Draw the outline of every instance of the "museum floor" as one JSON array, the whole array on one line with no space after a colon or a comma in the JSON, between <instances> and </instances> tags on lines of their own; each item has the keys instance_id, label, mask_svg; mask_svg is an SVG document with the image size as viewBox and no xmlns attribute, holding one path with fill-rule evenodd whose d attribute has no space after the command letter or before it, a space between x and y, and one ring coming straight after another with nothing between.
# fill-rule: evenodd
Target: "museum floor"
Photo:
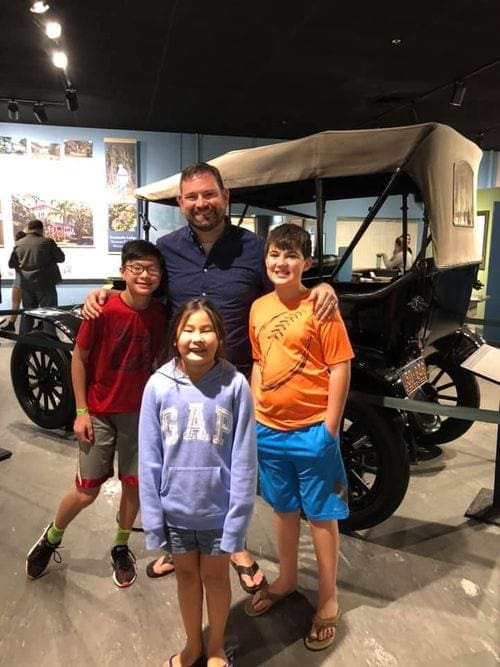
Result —
<instances>
[{"instance_id":1,"label":"museum floor","mask_svg":"<svg viewBox=\"0 0 500 667\"><path fill-rule=\"evenodd\" d=\"M343 619L334 648L318 654L307 652L302 641L314 609L314 556L305 524L301 535L299 591L267 615L251 620L243 613L244 596L232 571L234 595L228 630L228 642L236 648L235 663L238 667L326 665L363 666L488 666L500 663L499 568L500 528L464 519L464 512L481 487L493 487L496 426L477 422L466 436L446 446L442 457L413 467L409 490L397 513L378 527L341 538L339 585ZM11 341L0 341L0 446L14 452L10 459L0 462L1 551L0 586L0 664L10 667L159 666L182 646L183 632L177 608L175 575L154 581L145 576L145 567L152 555L144 550L142 533L133 533L130 546L137 556L139 577L131 589L116 589L110 576L109 551L115 528L117 482L109 481L95 504L76 519L66 533L61 565L51 562L46 575L33 582L25 578L25 554L53 515L61 495L71 486L75 468L75 442L70 434L44 431L28 421L18 406L9 380ZM271 580L277 569L270 509L258 498L248 543ZM498 389L484 381L482 408L498 409Z\"/></svg>"}]
</instances>

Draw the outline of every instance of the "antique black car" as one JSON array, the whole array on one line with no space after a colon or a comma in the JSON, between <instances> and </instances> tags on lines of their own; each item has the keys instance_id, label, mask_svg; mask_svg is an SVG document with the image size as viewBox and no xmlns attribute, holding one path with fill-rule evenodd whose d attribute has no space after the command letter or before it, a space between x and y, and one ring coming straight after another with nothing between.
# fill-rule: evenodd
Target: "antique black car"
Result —
<instances>
[{"instance_id":1,"label":"antique black car","mask_svg":"<svg viewBox=\"0 0 500 667\"><path fill-rule=\"evenodd\" d=\"M314 269L306 279L312 285L320 279L332 281L340 301L340 308L356 353L352 368L351 389L343 421L341 446L350 486L350 516L343 529L361 529L375 525L390 516L403 500L409 481L411 460L417 461L421 451L459 437L472 423L455 417L443 418L408 409L390 409L369 398L392 397L473 407L479 406L479 390L475 377L459 365L482 343L482 338L463 325L481 254L475 219L475 196L481 149L450 128L439 124L425 124L373 130L324 132L302 139L231 152L210 161L220 170L240 222L244 220L250 207L303 222L321 240L325 231L325 203L369 196L372 203L341 256L326 258L322 242L316 242ZM17 341L12 354L11 377L18 400L29 418L44 428L68 427L75 413L69 373L70 354L79 320L70 313L36 314L54 325L58 334L37 332ZM403 241L404 265L397 271L351 266L346 279L345 271L388 197L400 197L401 218L398 224L402 238L407 239L409 198L421 206L420 246L409 251L407 241ZM149 202L175 205L180 180L178 175L138 189L136 194L142 206L141 214L147 225ZM313 213L298 205L313 204Z\"/></svg>"}]
</instances>

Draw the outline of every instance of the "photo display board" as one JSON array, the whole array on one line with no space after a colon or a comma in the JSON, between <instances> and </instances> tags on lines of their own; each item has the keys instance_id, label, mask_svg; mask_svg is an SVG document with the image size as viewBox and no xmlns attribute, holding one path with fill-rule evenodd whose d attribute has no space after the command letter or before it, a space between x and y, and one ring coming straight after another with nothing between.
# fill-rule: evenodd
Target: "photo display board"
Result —
<instances>
[{"instance_id":1,"label":"photo display board","mask_svg":"<svg viewBox=\"0 0 500 667\"><path fill-rule=\"evenodd\" d=\"M62 141L45 141L23 137L0 136L0 268L3 279L14 278L14 271L7 265L17 231L25 230L30 219L38 219L43 222L45 235L54 239L65 253L66 261L60 267L64 279L103 279L118 272L121 248L126 241L139 236L137 205L134 195L137 184L138 144L135 139L111 138L97 141L70 138Z\"/></svg>"}]
</instances>

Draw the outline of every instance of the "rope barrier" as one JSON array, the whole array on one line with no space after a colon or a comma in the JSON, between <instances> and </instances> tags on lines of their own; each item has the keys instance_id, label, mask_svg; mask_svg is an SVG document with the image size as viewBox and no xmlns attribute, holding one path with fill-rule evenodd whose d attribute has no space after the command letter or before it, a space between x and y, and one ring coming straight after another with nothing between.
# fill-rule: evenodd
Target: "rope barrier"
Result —
<instances>
[{"instance_id":1,"label":"rope barrier","mask_svg":"<svg viewBox=\"0 0 500 667\"><path fill-rule=\"evenodd\" d=\"M485 325L497 327L500 327L500 320L492 319L488 319L488 320L480 318L470 318L466 317L464 320L465 323L472 324Z\"/></svg>"},{"instance_id":2,"label":"rope barrier","mask_svg":"<svg viewBox=\"0 0 500 667\"><path fill-rule=\"evenodd\" d=\"M360 392L359 396L366 402L376 406L413 412L444 416L471 421L479 421L496 424L500 424L500 411L458 406L448 406L437 403L385 396L379 396Z\"/></svg>"}]
</instances>

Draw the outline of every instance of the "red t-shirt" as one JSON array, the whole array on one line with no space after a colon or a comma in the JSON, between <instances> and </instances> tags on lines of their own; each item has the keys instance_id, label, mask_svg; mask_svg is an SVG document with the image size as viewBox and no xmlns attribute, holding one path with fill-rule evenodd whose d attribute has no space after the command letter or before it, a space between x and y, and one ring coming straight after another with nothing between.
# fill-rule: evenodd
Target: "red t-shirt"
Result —
<instances>
[{"instance_id":1,"label":"red t-shirt","mask_svg":"<svg viewBox=\"0 0 500 667\"><path fill-rule=\"evenodd\" d=\"M87 404L90 412L96 414L110 414L131 413L139 410L144 387L151 373L155 358L166 339L167 331L167 322L166 309L160 302L153 300L147 309L138 311L132 309L123 302L119 295L113 295L108 299L99 318L95 320L84 320L80 327L76 342L84 350L90 351L87 367Z\"/></svg>"}]
</instances>

